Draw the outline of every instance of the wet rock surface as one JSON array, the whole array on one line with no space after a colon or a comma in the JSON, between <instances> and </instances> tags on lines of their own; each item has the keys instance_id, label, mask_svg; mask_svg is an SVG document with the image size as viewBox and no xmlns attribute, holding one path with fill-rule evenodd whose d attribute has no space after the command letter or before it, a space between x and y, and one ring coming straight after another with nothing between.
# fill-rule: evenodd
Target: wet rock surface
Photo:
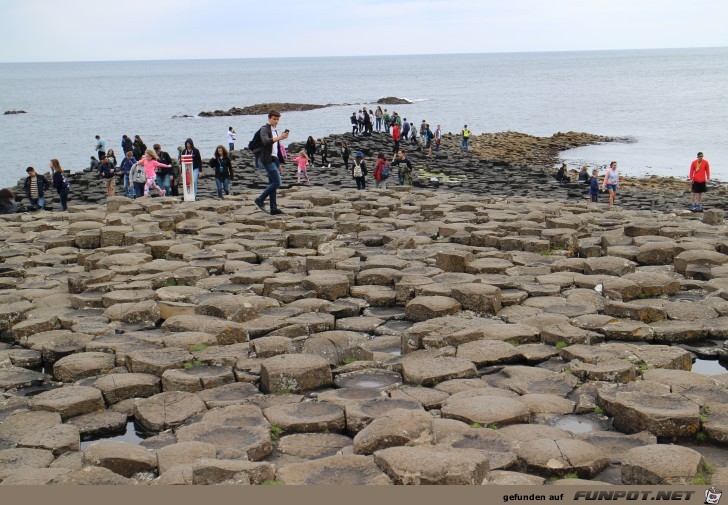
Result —
<instances>
[{"instance_id":1,"label":"wet rock surface","mask_svg":"<svg viewBox=\"0 0 728 505\"><path fill-rule=\"evenodd\" d=\"M193 204L171 198L111 199L105 204L71 205L71 212L0 216L0 479L3 484L69 483L130 484L143 477L162 484L259 484L273 479L285 483L428 484L538 483L575 474L582 480L639 484L682 484L709 477L704 469L725 467L728 432L728 378L724 369L728 337L728 228L685 212L658 212L640 205L616 211L574 200L540 199L514 193L506 197L400 186L357 193L338 167L325 168L344 185L283 188L280 201L285 217L260 213L250 202L259 189L238 191L220 202L204 198ZM241 177L264 184L250 168ZM88 231L98 231L98 242L87 242Z\"/></svg>"}]
</instances>

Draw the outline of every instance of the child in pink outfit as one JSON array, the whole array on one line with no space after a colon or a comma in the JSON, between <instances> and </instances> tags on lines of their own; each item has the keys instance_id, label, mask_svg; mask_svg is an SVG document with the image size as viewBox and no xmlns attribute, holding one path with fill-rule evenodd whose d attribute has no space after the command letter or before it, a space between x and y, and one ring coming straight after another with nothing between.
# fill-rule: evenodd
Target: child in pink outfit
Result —
<instances>
[{"instance_id":1,"label":"child in pink outfit","mask_svg":"<svg viewBox=\"0 0 728 505\"><path fill-rule=\"evenodd\" d=\"M166 192L156 184L156 175L157 177L156 169L159 167L166 168L170 168L171 166L159 162L155 152L151 150L146 150L145 157L136 164L144 167L147 180L144 191L144 197L149 195L150 186L158 191L161 196L165 196Z\"/></svg>"},{"instance_id":2,"label":"child in pink outfit","mask_svg":"<svg viewBox=\"0 0 728 505\"><path fill-rule=\"evenodd\" d=\"M306 184L310 184L310 180L306 170L310 160L308 156L304 150L301 150L298 155L291 161L298 162L297 178L297 182L300 183L301 179L301 172L305 175L306 180Z\"/></svg>"}]
</instances>

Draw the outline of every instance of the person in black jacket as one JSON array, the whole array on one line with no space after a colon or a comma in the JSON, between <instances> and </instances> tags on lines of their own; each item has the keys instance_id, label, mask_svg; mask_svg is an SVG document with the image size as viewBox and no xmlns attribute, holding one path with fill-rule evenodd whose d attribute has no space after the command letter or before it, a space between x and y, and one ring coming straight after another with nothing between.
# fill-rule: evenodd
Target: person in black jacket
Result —
<instances>
[{"instance_id":1,"label":"person in black jacket","mask_svg":"<svg viewBox=\"0 0 728 505\"><path fill-rule=\"evenodd\" d=\"M36 173L34 167L29 167L25 170L28 174L25 180L24 185L25 196L29 199L30 205L44 210L45 206L45 201L44 194L51 186L49 181L43 176Z\"/></svg>"},{"instance_id":2,"label":"person in black jacket","mask_svg":"<svg viewBox=\"0 0 728 505\"><path fill-rule=\"evenodd\" d=\"M254 203L260 210L265 212L264 203L266 198L270 197L270 213L273 215L279 215L284 213L277 207L277 190L282 184L280 169L280 165L283 159L279 142L288 138L288 130L279 135L277 128L281 114L276 110L271 110L268 114L268 122L260 128L260 135L262 147L258 161L261 168L265 169L269 180L269 184L258 198L254 199Z\"/></svg>"},{"instance_id":3,"label":"person in black jacket","mask_svg":"<svg viewBox=\"0 0 728 505\"><path fill-rule=\"evenodd\" d=\"M154 144L153 148L158 158L159 162L170 166L170 168L159 168L157 173L156 182L157 186L163 187L167 195L171 195L171 184L170 177L173 169L171 168L172 164L172 160L170 156L167 152L163 151L160 144Z\"/></svg>"},{"instance_id":4,"label":"person in black jacket","mask_svg":"<svg viewBox=\"0 0 728 505\"><path fill-rule=\"evenodd\" d=\"M200 153L198 149L194 147L194 143L192 139L188 138L185 142L185 147L181 153L181 155L193 155L193 181L192 179L193 191L195 196L195 200L197 200L197 180L199 176L200 172L202 168L202 159Z\"/></svg>"},{"instance_id":5,"label":"person in black jacket","mask_svg":"<svg viewBox=\"0 0 728 505\"><path fill-rule=\"evenodd\" d=\"M146 154L147 147L142 140L139 135L135 135L133 145L133 150L132 148L134 158L140 160Z\"/></svg>"},{"instance_id":6,"label":"person in black jacket","mask_svg":"<svg viewBox=\"0 0 728 505\"><path fill-rule=\"evenodd\" d=\"M133 143L131 139L125 134L122 137L121 145L122 151L125 155L127 152L132 151L133 153Z\"/></svg>"},{"instance_id":7,"label":"person in black jacket","mask_svg":"<svg viewBox=\"0 0 728 505\"><path fill-rule=\"evenodd\" d=\"M316 143L312 136L309 136L306 142L305 146L305 150L308 157L311 163L312 168L315 164L314 160L317 147L316 148Z\"/></svg>"},{"instance_id":8,"label":"person in black jacket","mask_svg":"<svg viewBox=\"0 0 728 505\"><path fill-rule=\"evenodd\" d=\"M225 194L226 195L230 195L230 184L233 178L233 170L231 160L228 152L223 145L218 145L214 154L209 163L210 166L214 171L215 182L217 187L218 198L223 199L223 189Z\"/></svg>"},{"instance_id":9,"label":"person in black jacket","mask_svg":"<svg viewBox=\"0 0 728 505\"><path fill-rule=\"evenodd\" d=\"M328 164L328 146L325 138L323 138L319 141L322 160L322 165L321 163L322 168L327 166L327 163L330 167L330 164Z\"/></svg>"}]
</instances>

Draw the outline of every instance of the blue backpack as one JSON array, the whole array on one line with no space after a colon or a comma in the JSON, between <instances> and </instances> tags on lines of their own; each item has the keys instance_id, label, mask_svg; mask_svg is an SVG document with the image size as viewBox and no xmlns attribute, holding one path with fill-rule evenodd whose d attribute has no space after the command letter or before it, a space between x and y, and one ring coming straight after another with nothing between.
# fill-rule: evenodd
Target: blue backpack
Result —
<instances>
[{"instance_id":1,"label":"blue backpack","mask_svg":"<svg viewBox=\"0 0 728 505\"><path fill-rule=\"evenodd\" d=\"M389 168L387 164L385 164L382 168L381 175L382 179L388 179L390 176L390 172Z\"/></svg>"}]
</instances>

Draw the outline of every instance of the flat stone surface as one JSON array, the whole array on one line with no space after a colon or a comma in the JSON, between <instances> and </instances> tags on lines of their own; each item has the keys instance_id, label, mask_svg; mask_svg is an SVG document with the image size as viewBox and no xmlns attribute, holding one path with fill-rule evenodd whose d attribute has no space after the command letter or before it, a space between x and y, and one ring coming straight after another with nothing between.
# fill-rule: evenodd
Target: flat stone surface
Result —
<instances>
[{"instance_id":1,"label":"flat stone surface","mask_svg":"<svg viewBox=\"0 0 728 505\"><path fill-rule=\"evenodd\" d=\"M0 425L0 439L7 440L17 444L23 437L61 425L62 422L60 414L56 412L38 411L16 411L7 417Z\"/></svg>"},{"instance_id":2,"label":"flat stone surface","mask_svg":"<svg viewBox=\"0 0 728 505\"><path fill-rule=\"evenodd\" d=\"M115 355L99 352L85 352L64 357L55 362L53 366L53 374L59 380L65 382L73 382L88 377L106 374L115 366Z\"/></svg>"},{"instance_id":3,"label":"flat stone surface","mask_svg":"<svg viewBox=\"0 0 728 505\"><path fill-rule=\"evenodd\" d=\"M428 358L404 363L403 368L403 378L406 383L411 384L419 384L425 386L431 386L450 379L463 378L471 378L477 376L477 371L474 364L469 360L461 358L440 357L438 358Z\"/></svg>"},{"instance_id":4,"label":"flat stone surface","mask_svg":"<svg viewBox=\"0 0 728 505\"><path fill-rule=\"evenodd\" d=\"M403 409L394 409L379 416L354 437L354 453L369 455L385 448L408 445L431 444L433 440L433 421L431 415L423 411Z\"/></svg>"},{"instance_id":5,"label":"flat stone surface","mask_svg":"<svg viewBox=\"0 0 728 505\"><path fill-rule=\"evenodd\" d=\"M481 391L477 390L456 393L443 402L442 413L443 417L462 421L468 424L476 423L482 426L492 426L499 427L514 423L529 422L529 410L527 406L517 399L490 395L488 390Z\"/></svg>"},{"instance_id":6,"label":"flat stone surface","mask_svg":"<svg viewBox=\"0 0 728 505\"><path fill-rule=\"evenodd\" d=\"M333 380L328 361L322 357L302 354L300 355L280 355L265 360L261 365L261 389L264 393L287 392L302 392L321 388L332 384Z\"/></svg>"},{"instance_id":7,"label":"flat stone surface","mask_svg":"<svg viewBox=\"0 0 728 505\"><path fill-rule=\"evenodd\" d=\"M102 395L100 390L92 387L80 386L67 386L62 388L56 389L42 393L30 399L28 405L30 410L42 410L59 413L64 420L80 415L90 413L95 411L104 410L105 407Z\"/></svg>"},{"instance_id":8,"label":"flat stone surface","mask_svg":"<svg viewBox=\"0 0 728 505\"><path fill-rule=\"evenodd\" d=\"M684 447L660 444L638 447L628 450L622 460L621 471L622 483L629 485L691 485L703 462L703 458L697 451Z\"/></svg>"},{"instance_id":9,"label":"flat stone surface","mask_svg":"<svg viewBox=\"0 0 728 505\"><path fill-rule=\"evenodd\" d=\"M114 404L127 399L149 397L161 392L161 383L160 378L155 375L140 373L129 373L125 374L114 374L108 375L97 380L93 385L102 391L104 398L108 404Z\"/></svg>"},{"instance_id":10,"label":"flat stone surface","mask_svg":"<svg viewBox=\"0 0 728 505\"><path fill-rule=\"evenodd\" d=\"M261 461L272 453L273 448L269 428L255 427L226 426L205 422L201 422L178 428L177 433L177 441L182 442L200 442L214 446L216 450L216 458L221 459L240 459L254 461Z\"/></svg>"},{"instance_id":11,"label":"flat stone surface","mask_svg":"<svg viewBox=\"0 0 728 505\"><path fill-rule=\"evenodd\" d=\"M294 434L281 437L277 445L277 451L283 454L305 459L319 459L335 455L352 446L352 439L344 435L333 433L302 433L300 434Z\"/></svg>"},{"instance_id":12,"label":"flat stone surface","mask_svg":"<svg viewBox=\"0 0 728 505\"><path fill-rule=\"evenodd\" d=\"M489 465L486 456L479 451L471 449L460 449L444 446L393 447L376 452L374 458L378 466L384 470L395 483L410 485L438 484L453 485L481 485L489 473Z\"/></svg>"},{"instance_id":13,"label":"flat stone surface","mask_svg":"<svg viewBox=\"0 0 728 505\"><path fill-rule=\"evenodd\" d=\"M52 451L41 449L17 448L0 450L0 480L17 473L22 473L28 470L39 468L46 468L53 462L54 458Z\"/></svg>"},{"instance_id":14,"label":"flat stone surface","mask_svg":"<svg viewBox=\"0 0 728 505\"><path fill-rule=\"evenodd\" d=\"M179 426L190 417L206 412L207 408L204 402L194 394L185 392L164 392L145 399L135 400L134 411L134 417L144 427L152 431L158 431Z\"/></svg>"},{"instance_id":15,"label":"flat stone surface","mask_svg":"<svg viewBox=\"0 0 728 505\"><path fill-rule=\"evenodd\" d=\"M571 473L576 473L579 477L589 479L607 467L608 460L599 449L586 442L572 439L535 439L526 444L521 444L516 450L517 454L525 463L528 470L546 477L561 476Z\"/></svg>"},{"instance_id":16,"label":"flat stone surface","mask_svg":"<svg viewBox=\"0 0 728 505\"><path fill-rule=\"evenodd\" d=\"M279 405L267 408L262 412L270 423L278 426L286 433L343 432L346 425L344 409L339 406L322 402L302 402L293 404Z\"/></svg>"},{"instance_id":17,"label":"flat stone surface","mask_svg":"<svg viewBox=\"0 0 728 505\"><path fill-rule=\"evenodd\" d=\"M388 485L393 483L390 479L375 463L373 457L360 455L346 455L342 456L334 456L302 463L294 463L280 467L276 473L276 478L287 485Z\"/></svg>"},{"instance_id":18,"label":"flat stone surface","mask_svg":"<svg viewBox=\"0 0 728 505\"><path fill-rule=\"evenodd\" d=\"M157 470L157 459L155 453L139 446L117 441L105 440L101 440L90 445L84 452L84 462L86 465L103 467L113 472L128 478L139 472L152 472Z\"/></svg>"}]
</instances>

